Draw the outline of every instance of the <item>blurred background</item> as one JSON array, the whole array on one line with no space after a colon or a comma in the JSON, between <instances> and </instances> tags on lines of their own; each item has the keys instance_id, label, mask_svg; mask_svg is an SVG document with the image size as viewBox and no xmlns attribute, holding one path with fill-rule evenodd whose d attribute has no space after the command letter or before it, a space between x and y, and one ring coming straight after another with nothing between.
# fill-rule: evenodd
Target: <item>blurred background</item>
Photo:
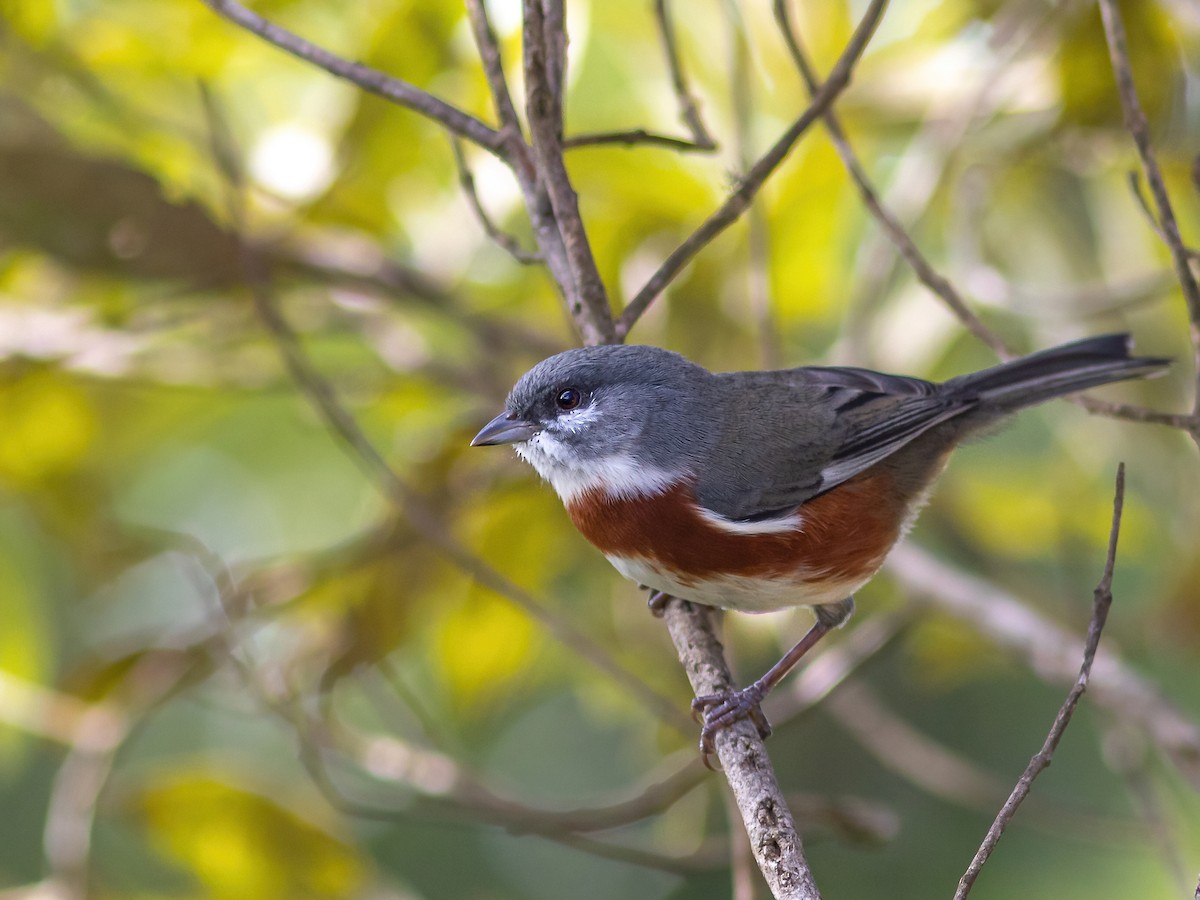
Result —
<instances>
[{"instance_id":1,"label":"blurred background","mask_svg":"<svg viewBox=\"0 0 1200 900\"><path fill-rule=\"evenodd\" d=\"M193 0L0 2L0 897L726 898L741 854L720 779L698 767L687 685L661 621L570 525L555 495L509 452L466 446L529 364L578 342L549 277L490 240L464 188L521 247L533 247L519 192L507 168L483 151L455 148L441 128L270 47ZM1128 490L1105 653L1120 656L1112 690L1087 695L1051 767L985 869L974 898L1190 898L1200 866L1200 596L1200 488L1194 443L1179 430L1091 415L1060 400L957 454L898 561L859 594L856 620L828 644L855 657L855 672L821 704L812 678L775 699L770 753L807 836L808 857L827 897L947 898L1066 693L1103 565L1117 461L1128 464ZM836 111L882 200L984 321L1020 353L1102 331L1132 330L1140 351L1179 359L1167 378L1102 390L1103 399L1186 413L1194 382L1185 308L1165 250L1127 177L1136 167L1094 2L894 0ZM629 337L680 351L715 370L839 362L941 379L997 361L910 272L871 216L819 124L802 139L746 217L690 264ZM672 4L682 70L717 150L585 145L567 156L601 274L613 297L629 298L808 103L768 2ZM459 4L420 0L263 0L254 10L338 54L400 77L492 123L494 119L466 14ZM569 2L568 134L640 128L685 137L652 2ZM1200 12L1187 0L1122 1L1134 74L1185 239L1200 235L1192 159L1200 148ZM753 679L809 626L802 612L726 618L726 639L741 679ZM822 74L836 61L865 2L795 3L796 28ZM521 86L519 4L488 5L516 93ZM243 241L271 271L265 299L246 288ZM999 627L956 601L1006 610ZM400 481L370 463L370 444Z\"/></svg>"}]
</instances>

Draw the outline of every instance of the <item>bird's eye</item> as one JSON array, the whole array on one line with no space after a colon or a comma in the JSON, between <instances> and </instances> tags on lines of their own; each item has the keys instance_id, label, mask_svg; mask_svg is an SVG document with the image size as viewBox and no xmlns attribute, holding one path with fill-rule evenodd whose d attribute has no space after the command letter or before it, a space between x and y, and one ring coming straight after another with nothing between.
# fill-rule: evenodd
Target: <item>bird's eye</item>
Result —
<instances>
[{"instance_id":1,"label":"bird's eye","mask_svg":"<svg viewBox=\"0 0 1200 900\"><path fill-rule=\"evenodd\" d=\"M577 388L566 388L559 393L555 400L556 406L563 411L568 411L576 409L581 403L583 399L582 393Z\"/></svg>"}]
</instances>

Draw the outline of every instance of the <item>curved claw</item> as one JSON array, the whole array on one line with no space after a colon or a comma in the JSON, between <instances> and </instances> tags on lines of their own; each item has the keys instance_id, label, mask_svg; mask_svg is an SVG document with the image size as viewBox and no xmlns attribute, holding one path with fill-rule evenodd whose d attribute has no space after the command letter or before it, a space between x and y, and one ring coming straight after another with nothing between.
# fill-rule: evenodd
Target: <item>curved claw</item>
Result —
<instances>
[{"instance_id":1,"label":"curved claw","mask_svg":"<svg viewBox=\"0 0 1200 900\"><path fill-rule=\"evenodd\" d=\"M765 740L771 733L771 726L762 711L760 704L766 692L758 682L746 688L699 696L692 703L692 718L702 722L700 742L700 749L704 765L712 771L711 757L715 750L715 737L718 732L744 719L750 720L756 727L760 737Z\"/></svg>"}]
</instances>

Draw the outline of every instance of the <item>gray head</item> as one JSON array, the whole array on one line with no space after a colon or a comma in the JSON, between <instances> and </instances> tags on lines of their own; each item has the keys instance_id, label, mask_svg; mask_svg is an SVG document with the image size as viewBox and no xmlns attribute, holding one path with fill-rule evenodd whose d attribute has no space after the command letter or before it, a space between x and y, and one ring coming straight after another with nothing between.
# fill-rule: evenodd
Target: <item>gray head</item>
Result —
<instances>
[{"instance_id":1,"label":"gray head","mask_svg":"<svg viewBox=\"0 0 1200 900\"><path fill-rule=\"evenodd\" d=\"M710 436L695 423L703 421L704 395L713 376L705 369L672 352L649 346L608 345L567 351L544 360L522 376L508 396L505 412L486 425L472 442L472 446L510 443L568 501L592 489L625 496L658 492L688 471L688 464L702 449Z\"/></svg>"}]
</instances>

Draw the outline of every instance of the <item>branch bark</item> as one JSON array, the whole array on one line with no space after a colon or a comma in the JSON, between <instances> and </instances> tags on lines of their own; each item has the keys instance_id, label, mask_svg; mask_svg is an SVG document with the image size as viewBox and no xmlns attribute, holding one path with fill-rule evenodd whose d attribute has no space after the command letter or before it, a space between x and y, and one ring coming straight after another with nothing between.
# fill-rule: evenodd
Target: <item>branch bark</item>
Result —
<instances>
[{"instance_id":1,"label":"branch bark","mask_svg":"<svg viewBox=\"0 0 1200 900\"><path fill-rule=\"evenodd\" d=\"M525 0L524 50L525 54L526 111L539 178L550 204L566 254L567 279L560 282L571 314L586 344L613 343L617 337L607 295L591 251L579 209L578 196L570 181L563 154L563 92L566 39L564 12L561 0Z\"/></svg>"},{"instance_id":2,"label":"branch bark","mask_svg":"<svg viewBox=\"0 0 1200 900\"><path fill-rule=\"evenodd\" d=\"M364 90L382 97L423 115L464 139L469 140L503 157L504 143L501 133L459 109L403 80L342 58L270 21L232 0L200 0L219 16L300 59L354 84Z\"/></svg>"},{"instance_id":3,"label":"branch bark","mask_svg":"<svg viewBox=\"0 0 1200 900\"><path fill-rule=\"evenodd\" d=\"M820 895L804 855L801 840L761 738L752 722L743 720L716 735L716 752L742 818L754 857L775 898L790 900L819 900ZM723 648L713 629L712 610L673 599L665 611L664 620L690 683L697 696L725 691L735 686L724 656Z\"/></svg>"},{"instance_id":4,"label":"branch bark","mask_svg":"<svg viewBox=\"0 0 1200 900\"><path fill-rule=\"evenodd\" d=\"M1190 265L1190 255L1183 241L1170 198L1150 138L1148 121L1141 107L1132 74L1123 19L1115 0L1099 0L1099 8L1124 117L1125 125L1133 140L1153 199L1162 236L1170 252L1174 269L1185 299L1189 320L1196 384L1193 406L1193 417L1200 420L1200 287ZM1200 447L1200 427L1193 426L1188 432Z\"/></svg>"}]
</instances>

